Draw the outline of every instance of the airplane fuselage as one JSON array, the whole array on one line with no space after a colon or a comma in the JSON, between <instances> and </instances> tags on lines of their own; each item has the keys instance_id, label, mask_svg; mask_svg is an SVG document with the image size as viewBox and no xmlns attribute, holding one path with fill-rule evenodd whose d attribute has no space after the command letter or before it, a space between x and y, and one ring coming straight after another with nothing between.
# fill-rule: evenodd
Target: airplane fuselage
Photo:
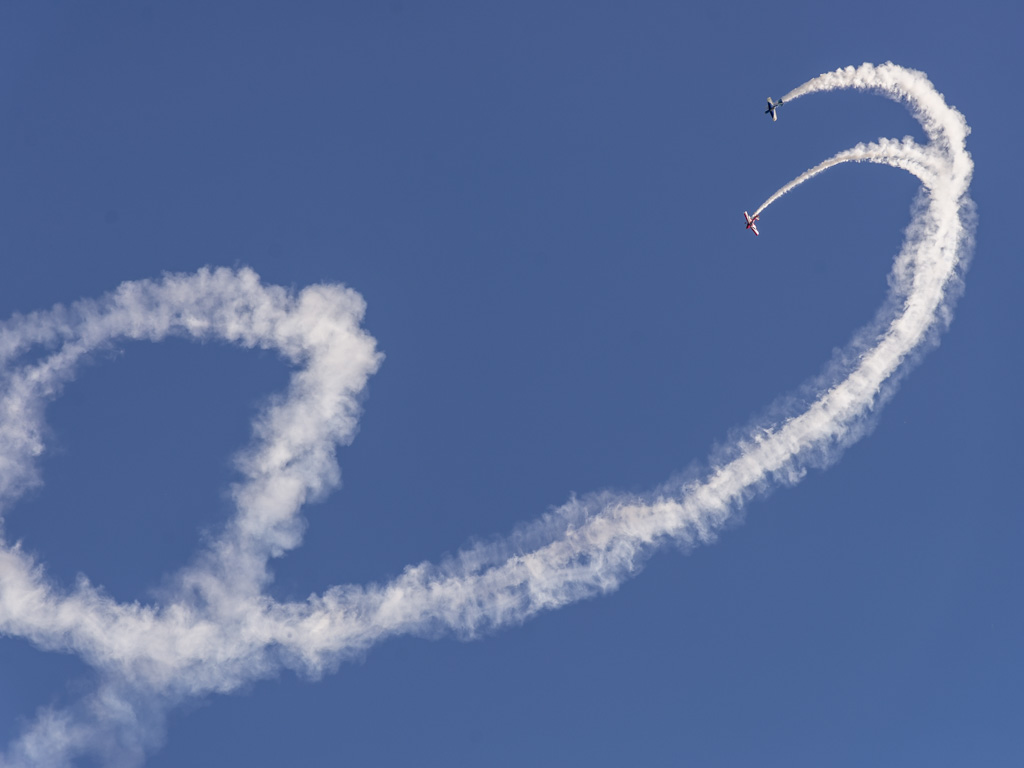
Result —
<instances>
[{"instance_id":1,"label":"airplane fuselage","mask_svg":"<svg viewBox=\"0 0 1024 768\"><path fill-rule=\"evenodd\" d=\"M746 223L746 229L750 230L756 235L760 235L755 225L759 218L759 214L755 214L755 217L750 217L748 213L744 210L744 216Z\"/></svg>"}]
</instances>

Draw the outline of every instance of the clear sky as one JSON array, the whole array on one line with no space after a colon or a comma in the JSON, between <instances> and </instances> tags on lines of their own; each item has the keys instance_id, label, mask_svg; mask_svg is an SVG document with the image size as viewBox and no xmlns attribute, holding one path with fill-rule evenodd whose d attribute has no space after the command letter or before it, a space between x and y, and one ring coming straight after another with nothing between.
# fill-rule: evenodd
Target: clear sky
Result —
<instances>
[{"instance_id":1,"label":"clear sky","mask_svg":"<svg viewBox=\"0 0 1024 768\"><path fill-rule=\"evenodd\" d=\"M659 551L622 587L467 642L450 635L388 639L315 681L289 670L173 709L148 766L408 765L1011 766L1024 764L1024 644L1021 476L1020 236L1022 8L1010 2L826 5L815 3L649 3L186 2L35 3L0 4L0 318L100 295L121 283L209 266L251 267L269 284L345 283L367 300L364 325L386 357L364 394L357 437L338 452L343 486L308 509L304 545L273 562L275 599L296 601L334 585L388 581L405 568L505 534L582 493L647 491L706 461L731 435L816 374L876 313L920 182L891 167L847 164L827 171L775 203L762 217L758 239L743 230L741 215L805 169L858 142L923 134L904 107L869 93L806 95L767 120L763 101L835 67L888 60L923 71L970 123L978 242L951 328L890 401L873 430L831 467L753 501L713 545ZM275 353L175 339L97 355L48 409L41 485L4 511L4 534L43 561L53 583L71 589L80 573L121 601L157 602L168 578L229 520L233 455L247 443L255 411L286 384L290 370ZM42 707L69 707L93 688L97 674L73 654L44 652L19 637L0 637L0 746L14 741Z\"/></svg>"}]
</instances>

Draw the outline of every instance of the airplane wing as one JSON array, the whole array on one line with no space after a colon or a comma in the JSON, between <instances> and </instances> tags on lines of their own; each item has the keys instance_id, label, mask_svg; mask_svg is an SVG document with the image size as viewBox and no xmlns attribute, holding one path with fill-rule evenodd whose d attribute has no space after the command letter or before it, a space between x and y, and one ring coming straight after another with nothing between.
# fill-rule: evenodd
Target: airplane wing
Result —
<instances>
[{"instance_id":1,"label":"airplane wing","mask_svg":"<svg viewBox=\"0 0 1024 768\"><path fill-rule=\"evenodd\" d=\"M752 225L750 228L754 233L755 235L759 235L759 233L756 227L756 225Z\"/></svg>"},{"instance_id":2,"label":"airplane wing","mask_svg":"<svg viewBox=\"0 0 1024 768\"><path fill-rule=\"evenodd\" d=\"M773 109L771 111L771 115L773 122L777 120L777 116L776 111L777 110Z\"/></svg>"}]
</instances>

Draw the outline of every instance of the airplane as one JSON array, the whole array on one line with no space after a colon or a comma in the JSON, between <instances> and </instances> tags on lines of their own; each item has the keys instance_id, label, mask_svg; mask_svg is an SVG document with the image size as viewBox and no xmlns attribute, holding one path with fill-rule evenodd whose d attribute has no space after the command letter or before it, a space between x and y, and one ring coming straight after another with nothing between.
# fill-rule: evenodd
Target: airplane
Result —
<instances>
[{"instance_id":1,"label":"airplane","mask_svg":"<svg viewBox=\"0 0 1024 768\"><path fill-rule=\"evenodd\" d=\"M770 96L767 99L768 108L765 110L765 114L770 114L773 121L777 121L776 109L778 106L783 104L783 100L780 98L777 102L773 102Z\"/></svg>"},{"instance_id":2,"label":"airplane","mask_svg":"<svg viewBox=\"0 0 1024 768\"><path fill-rule=\"evenodd\" d=\"M752 219L746 211L744 211L744 217L746 221L746 229L752 230L755 235L760 235L756 227L755 222L759 220L759 214L755 215Z\"/></svg>"}]
</instances>

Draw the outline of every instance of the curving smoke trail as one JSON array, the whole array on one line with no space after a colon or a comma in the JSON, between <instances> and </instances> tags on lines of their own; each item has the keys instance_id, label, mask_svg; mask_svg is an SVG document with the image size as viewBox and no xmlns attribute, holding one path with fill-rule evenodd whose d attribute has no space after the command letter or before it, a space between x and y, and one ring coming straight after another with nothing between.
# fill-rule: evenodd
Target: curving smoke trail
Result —
<instances>
[{"instance_id":1,"label":"curving smoke trail","mask_svg":"<svg viewBox=\"0 0 1024 768\"><path fill-rule=\"evenodd\" d=\"M806 171L779 189L757 208L753 215L757 216L781 197L807 181L828 169L846 162L865 162L888 165L905 170L918 177L927 189L931 179L941 172L941 166L937 166L934 157L925 149L908 137L901 141L890 139L881 139L877 142L862 144L839 153Z\"/></svg>"},{"instance_id":2,"label":"curving smoke trail","mask_svg":"<svg viewBox=\"0 0 1024 768\"><path fill-rule=\"evenodd\" d=\"M890 294L880 314L815 386L806 410L748 431L697 481L668 485L642 496L607 494L575 500L504 540L464 550L443 563L411 565L396 579L380 584L335 586L302 602L279 603L263 592L271 576L268 561L300 545L302 504L329 491L338 481L335 447L352 440L358 415L358 395L382 358L360 326L364 302L342 286L314 285L297 294L263 285L251 270L218 270L125 284L105 298L12 319L0 327L0 512L38 481L34 460L43 452L43 410L91 353L123 340L184 336L276 350L295 369L287 392L256 417L253 443L237 459L243 479L232 489L236 516L206 550L178 573L169 597L158 605L120 604L84 580L68 591L50 583L37 562L16 544L0 542L0 633L27 638L41 648L76 653L100 673L98 689L69 710L44 710L0 760L0 765L65 765L83 753L121 764L137 763L160 743L165 711L186 699L230 690L286 667L317 675L389 636L449 631L463 637L523 621L536 613L617 588L659 545L709 542L746 500L777 485L797 482L808 467L828 464L863 433L901 375L948 323L972 245L973 207L967 193L973 166L964 145L968 129L962 115L946 104L923 74L891 65L865 65L815 77L783 98L839 88L871 90L906 103L925 128L930 143L884 140L840 153L781 188L759 210L829 166L848 161L880 162L906 169L921 178L924 187L890 278Z\"/></svg>"}]
</instances>

